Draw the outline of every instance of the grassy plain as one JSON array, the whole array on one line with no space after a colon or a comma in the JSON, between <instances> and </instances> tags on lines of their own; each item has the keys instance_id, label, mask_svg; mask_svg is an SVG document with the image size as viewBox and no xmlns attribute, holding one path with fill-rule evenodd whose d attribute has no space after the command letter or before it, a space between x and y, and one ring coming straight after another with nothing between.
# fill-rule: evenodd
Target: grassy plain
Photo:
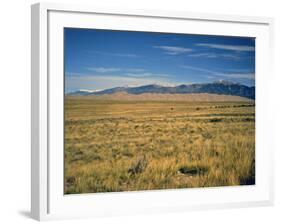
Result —
<instances>
[{"instance_id":1,"label":"grassy plain","mask_svg":"<svg viewBox=\"0 0 281 224\"><path fill-rule=\"evenodd\" d=\"M98 100L85 97L66 97L65 102L65 194L77 193L110 192L178 188L207 187L255 184L255 107L254 102L192 102L170 101L138 101Z\"/></svg>"}]
</instances>

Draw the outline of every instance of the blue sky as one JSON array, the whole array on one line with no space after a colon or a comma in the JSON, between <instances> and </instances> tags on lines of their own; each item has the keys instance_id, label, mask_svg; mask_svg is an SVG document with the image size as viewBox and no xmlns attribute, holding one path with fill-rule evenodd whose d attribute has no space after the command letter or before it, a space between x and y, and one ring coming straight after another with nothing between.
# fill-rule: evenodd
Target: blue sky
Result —
<instances>
[{"instance_id":1,"label":"blue sky","mask_svg":"<svg viewBox=\"0 0 281 224\"><path fill-rule=\"evenodd\" d=\"M69 92L81 89L92 90L98 90L120 86L136 86L149 84L172 85L196 83L207 83L222 80L236 82L250 86L255 86L255 38L198 35L142 32L100 30L92 29L65 28L65 91Z\"/></svg>"}]
</instances>

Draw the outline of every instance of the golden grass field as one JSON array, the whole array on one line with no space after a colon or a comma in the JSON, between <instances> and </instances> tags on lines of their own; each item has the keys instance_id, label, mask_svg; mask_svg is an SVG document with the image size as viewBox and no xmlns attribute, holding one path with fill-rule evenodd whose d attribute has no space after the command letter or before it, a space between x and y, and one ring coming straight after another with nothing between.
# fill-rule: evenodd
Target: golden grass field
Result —
<instances>
[{"instance_id":1,"label":"golden grass field","mask_svg":"<svg viewBox=\"0 0 281 224\"><path fill-rule=\"evenodd\" d=\"M98 100L94 98L80 97L65 97L65 194L104 192L110 192L181 188L227 186L238 185L246 185L255 184L255 108L254 101L232 102L201 102L179 101L154 101Z\"/></svg>"}]
</instances>

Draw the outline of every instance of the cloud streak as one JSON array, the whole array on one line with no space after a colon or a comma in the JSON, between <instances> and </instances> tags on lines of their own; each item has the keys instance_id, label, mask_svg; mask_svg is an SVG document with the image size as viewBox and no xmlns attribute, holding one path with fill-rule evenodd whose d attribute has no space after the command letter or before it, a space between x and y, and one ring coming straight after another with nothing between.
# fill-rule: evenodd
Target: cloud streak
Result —
<instances>
[{"instance_id":1,"label":"cloud streak","mask_svg":"<svg viewBox=\"0 0 281 224\"><path fill-rule=\"evenodd\" d=\"M237 51L247 51L245 52L251 51L255 51L255 47L251 46L243 45L232 45L216 44L200 43L196 44L196 46L211 48L224 50Z\"/></svg>"},{"instance_id":2,"label":"cloud streak","mask_svg":"<svg viewBox=\"0 0 281 224\"><path fill-rule=\"evenodd\" d=\"M86 70L93 71L100 73L116 72L121 70L120 68L108 67L91 67L87 68L88 69Z\"/></svg>"},{"instance_id":3,"label":"cloud streak","mask_svg":"<svg viewBox=\"0 0 281 224\"><path fill-rule=\"evenodd\" d=\"M110 52L102 51L92 50L91 53L93 53L106 56L121 57L135 58L139 56L138 55L130 53L122 53Z\"/></svg>"},{"instance_id":4,"label":"cloud streak","mask_svg":"<svg viewBox=\"0 0 281 224\"><path fill-rule=\"evenodd\" d=\"M214 75L221 74L212 70L202 68L186 65L182 65L179 67L187 69L201 72L210 74Z\"/></svg>"},{"instance_id":5,"label":"cloud streak","mask_svg":"<svg viewBox=\"0 0 281 224\"><path fill-rule=\"evenodd\" d=\"M207 69L197 67L186 65L185 65L180 66L180 67L188 69L205 73L210 74L205 76L208 78L216 78L233 79L240 79L255 80L255 73L229 73L219 72Z\"/></svg>"},{"instance_id":6,"label":"cloud streak","mask_svg":"<svg viewBox=\"0 0 281 224\"><path fill-rule=\"evenodd\" d=\"M142 68L130 68L114 67L87 67L86 69L90 71L93 71L99 73L106 73L123 72L136 73L145 72L146 70Z\"/></svg>"},{"instance_id":7,"label":"cloud streak","mask_svg":"<svg viewBox=\"0 0 281 224\"><path fill-rule=\"evenodd\" d=\"M200 57L205 58L226 58L238 60L242 58L236 55L230 54L226 54L210 53L193 53L195 54L190 54L187 56L195 58L202 58Z\"/></svg>"},{"instance_id":8,"label":"cloud streak","mask_svg":"<svg viewBox=\"0 0 281 224\"><path fill-rule=\"evenodd\" d=\"M66 92L74 91L80 89L95 90L111 88L123 86L136 86L152 84L169 85L178 84L173 82L166 77L159 76L159 74L147 73L147 76L139 76L139 77L115 75L106 75L90 74L84 75L86 74L72 73L68 73L65 80L67 88Z\"/></svg>"},{"instance_id":9,"label":"cloud streak","mask_svg":"<svg viewBox=\"0 0 281 224\"><path fill-rule=\"evenodd\" d=\"M145 73L126 73L125 76L129 77L142 78L147 77L162 78L166 78L170 76L169 74L153 73L147 72L143 72Z\"/></svg>"},{"instance_id":10,"label":"cloud streak","mask_svg":"<svg viewBox=\"0 0 281 224\"><path fill-rule=\"evenodd\" d=\"M189 48L182 47L176 46L154 46L154 48L157 48L163 50L165 54L173 55L177 55L187 53L193 51L193 49Z\"/></svg>"},{"instance_id":11,"label":"cloud streak","mask_svg":"<svg viewBox=\"0 0 281 224\"><path fill-rule=\"evenodd\" d=\"M224 74L220 74L216 75L218 76L231 79L242 79L255 80L255 74L253 73L232 73L230 74L226 73Z\"/></svg>"}]
</instances>

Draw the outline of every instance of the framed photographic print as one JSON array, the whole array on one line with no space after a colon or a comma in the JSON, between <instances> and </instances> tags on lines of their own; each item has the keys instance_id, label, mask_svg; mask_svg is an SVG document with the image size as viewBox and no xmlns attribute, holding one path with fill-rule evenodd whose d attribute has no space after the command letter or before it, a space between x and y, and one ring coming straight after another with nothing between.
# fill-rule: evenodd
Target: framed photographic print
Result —
<instances>
[{"instance_id":1,"label":"framed photographic print","mask_svg":"<svg viewBox=\"0 0 281 224\"><path fill-rule=\"evenodd\" d=\"M273 202L272 136L270 132L270 109L267 104L272 75L272 38L273 20L269 18L248 17L179 12L109 9L97 9L93 7L40 3L32 6L32 206L32 217L39 220L66 218L107 216L157 212L181 211L196 209L269 205Z\"/></svg>"}]
</instances>

